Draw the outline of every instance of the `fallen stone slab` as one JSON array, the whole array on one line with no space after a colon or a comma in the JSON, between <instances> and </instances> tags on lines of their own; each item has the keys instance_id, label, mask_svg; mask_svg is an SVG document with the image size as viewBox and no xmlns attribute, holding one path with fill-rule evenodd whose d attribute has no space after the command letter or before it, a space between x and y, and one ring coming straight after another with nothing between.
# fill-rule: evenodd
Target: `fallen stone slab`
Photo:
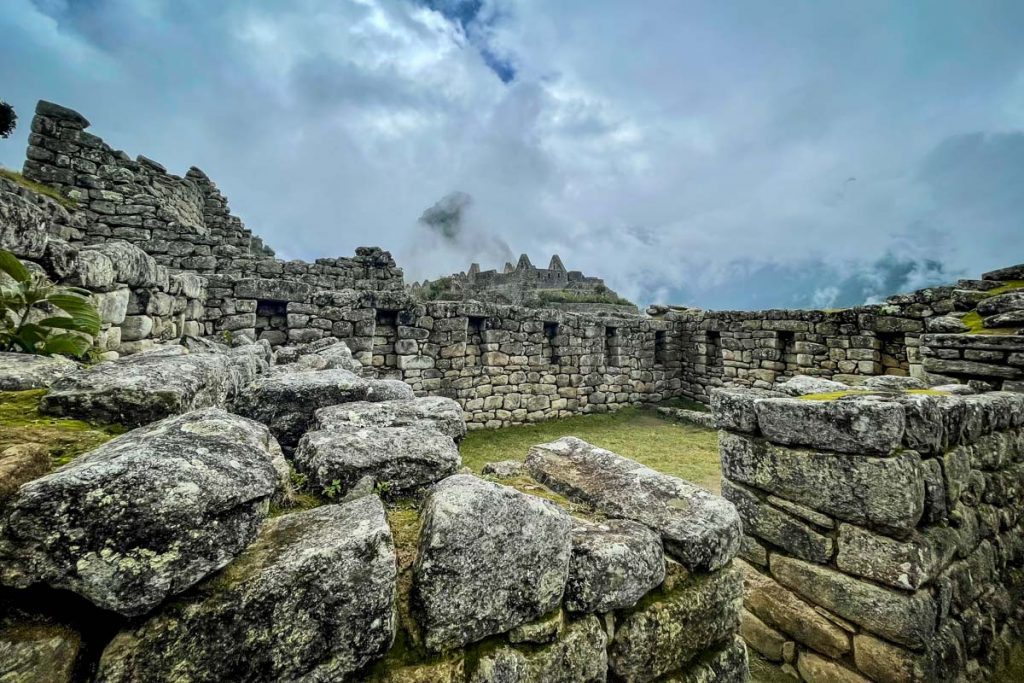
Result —
<instances>
[{"instance_id":1,"label":"fallen stone slab","mask_svg":"<svg viewBox=\"0 0 1024 683\"><path fill-rule=\"evenodd\" d=\"M396 625L396 561L392 536L380 500L372 495L341 505L329 505L268 520L256 541L227 567L159 610L155 615L137 627L119 633L105 649L100 662L98 680L114 682L183 680L208 681L346 680L346 676L384 655L394 640Z\"/></svg>"},{"instance_id":2,"label":"fallen stone slab","mask_svg":"<svg viewBox=\"0 0 1024 683\"><path fill-rule=\"evenodd\" d=\"M64 626L54 624L14 621L0 625L0 681L7 683L72 683L82 648L81 635Z\"/></svg>"},{"instance_id":3,"label":"fallen stone slab","mask_svg":"<svg viewBox=\"0 0 1024 683\"><path fill-rule=\"evenodd\" d=\"M901 391L919 389L927 389L929 384L918 378L887 375L870 376L865 380L861 386L866 389L876 389L890 391Z\"/></svg>"},{"instance_id":4,"label":"fallen stone slab","mask_svg":"<svg viewBox=\"0 0 1024 683\"><path fill-rule=\"evenodd\" d=\"M697 571L711 571L727 565L739 550L741 532L739 516L731 503L683 480L659 473L636 462L589 444L575 437L564 437L556 441L532 447L527 457L526 466L533 477L550 488L574 500L592 505L608 516L633 520L649 527L661 535L666 552L689 569Z\"/></svg>"},{"instance_id":5,"label":"fallen stone slab","mask_svg":"<svg viewBox=\"0 0 1024 683\"><path fill-rule=\"evenodd\" d=\"M0 391L17 391L46 388L50 386L56 381L77 370L79 366L73 361L62 356L41 356L32 354L0 352Z\"/></svg>"},{"instance_id":6,"label":"fallen stone slab","mask_svg":"<svg viewBox=\"0 0 1024 683\"><path fill-rule=\"evenodd\" d=\"M8 504L10 514L0 538L0 583L21 588L39 583L76 592L100 607L131 616L147 612L167 597L182 592L235 557L252 541L267 513L268 501L281 484L271 448L272 438L264 426L215 408L209 408L170 418L113 439L58 470L22 486Z\"/></svg>"},{"instance_id":7,"label":"fallen stone slab","mask_svg":"<svg viewBox=\"0 0 1024 683\"><path fill-rule=\"evenodd\" d=\"M663 582L665 577L665 560L660 537L646 526L627 520L608 520L598 524L576 519L572 522L572 553L564 600L565 608L574 612L605 612L634 606L643 596Z\"/></svg>"},{"instance_id":8,"label":"fallen stone slab","mask_svg":"<svg viewBox=\"0 0 1024 683\"><path fill-rule=\"evenodd\" d=\"M534 681L548 683L603 683L607 677L607 636L599 620L593 615L567 625L554 642L538 647L521 649L508 645L501 645L484 653L479 659L468 679L471 683L505 683L511 681Z\"/></svg>"},{"instance_id":9,"label":"fallen stone slab","mask_svg":"<svg viewBox=\"0 0 1024 683\"><path fill-rule=\"evenodd\" d=\"M427 648L434 651L453 649L538 619L559 605L567 578L571 549L570 516L551 502L469 475L456 475L436 484L424 502L418 554L414 569L414 604Z\"/></svg>"},{"instance_id":10,"label":"fallen stone slab","mask_svg":"<svg viewBox=\"0 0 1024 683\"><path fill-rule=\"evenodd\" d=\"M316 410L315 429L330 431L365 426L430 426L458 442L466 435L466 428L463 411L457 402L449 398L436 396L377 402L356 402L327 407Z\"/></svg>"},{"instance_id":11,"label":"fallen stone slab","mask_svg":"<svg viewBox=\"0 0 1024 683\"><path fill-rule=\"evenodd\" d=\"M821 378L804 375L796 375L783 382L775 384L775 390L794 397L806 395L847 391L851 388L843 383Z\"/></svg>"},{"instance_id":12,"label":"fallen stone slab","mask_svg":"<svg viewBox=\"0 0 1024 683\"><path fill-rule=\"evenodd\" d=\"M987 272L982 275L983 280L1009 281L1014 280L1024 280L1024 263L1019 265L1011 266Z\"/></svg>"},{"instance_id":13,"label":"fallen stone slab","mask_svg":"<svg viewBox=\"0 0 1024 683\"><path fill-rule=\"evenodd\" d=\"M758 400L754 406L760 430L770 440L777 443L849 453L867 453L888 454L899 445L905 428L905 415L902 406L897 403L881 401L871 397L859 397L843 400L813 400L794 398Z\"/></svg>"},{"instance_id":14,"label":"fallen stone slab","mask_svg":"<svg viewBox=\"0 0 1024 683\"><path fill-rule=\"evenodd\" d=\"M931 594L925 590L909 593L883 588L872 583L855 578L829 568L773 553L770 560L771 573L779 582L808 600L827 609L835 614L891 641L915 649L926 648L935 631L937 607Z\"/></svg>"},{"instance_id":15,"label":"fallen stone slab","mask_svg":"<svg viewBox=\"0 0 1024 683\"><path fill-rule=\"evenodd\" d=\"M719 437L723 475L731 481L747 485L849 522L905 532L916 526L924 511L925 487L920 455L912 451L903 451L893 456L873 457L788 448L777 446L763 439L721 431Z\"/></svg>"},{"instance_id":16,"label":"fallen stone slab","mask_svg":"<svg viewBox=\"0 0 1024 683\"><path fill-rule=\"evenodd\" d=\"M414 397L410 388L402 383L406 391L402 391L389 384L382 386L385 381L363 379L346 370L337 369L312 372L300 372L260 377L240 392L233 404L235 412L268 425L287 453L297 446L300 439L314 424L316 410L330 406L359 401L375 401Z\"/></svg>"},{"instance_id":17,"label":"fallen stone slab","mask_svg":"<svg viewBox=\"0 0 1024 683\"><path fill-rule=\"evenodd\" d=\"M716 644L732 637L738 628L743 594L742 575L737 569L730 567L705 575L691 577L682 585L662 595L654 595L636 608L617 614L614 637L608 649L609 669L618 679L627 683L652 681L665 674L686 667L687 663Z\"/></svg>"},{"instance_id":18,"label":"fallen stone slab","mask_svg":"<svg viewBox=\"0 0 1024 683\"><path fill-rule=\"evenodd\" d=\"M383 427L355 425L348 431L311 431L303 436L294 454L295 467L307 475L319 489L336 491L338 495L345 495L365 477L392 496L414 493L417 489L428 486L456 472L461 465L461 457L453 440L430 426Z\"/></svg>"},{"instance_id":19,"label":"fallen stone slab","mask_svg":"<svg viewBox=\"0 0 1024 683\"><path fill-rule=\"evenodd\" d=\"M182 346L171 346L102 363L82 370L55 382L41 402L40 410L47 414L72 417L133 427L147 424L163 418L201 408L224 405L240 386L264 371L267 367L261 347L254 346L234 349L229 353L187 353Z\"/></svg>"}]
</instances>

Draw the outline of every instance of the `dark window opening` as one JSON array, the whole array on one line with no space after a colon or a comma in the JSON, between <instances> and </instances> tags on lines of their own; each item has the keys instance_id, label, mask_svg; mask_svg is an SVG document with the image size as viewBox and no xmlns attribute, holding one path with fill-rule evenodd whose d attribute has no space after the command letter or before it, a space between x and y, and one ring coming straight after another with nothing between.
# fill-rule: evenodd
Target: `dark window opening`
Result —
<instances>
[{"instance_id":1,"label":"dark window opening","mask_svg":"<svg viewBox=\"0 0 1024 683\"><path fill-rule=\"evenodd\" d=\"M723 359L721 349L721 332L713 331L706 332L705 355L705 362L708 368L719 368L723 367Z\"/></svg>"},{"instance_id":2,"label":"dark window opening","mask_svg":"<svg viewBox=\"0 0 1024 683\"><path fill-rule=\"evenodd\" d=\"M560 357L558 341L559 325L557 322L544 322L544 336L546 343L546 350L548 351L550 359L550 364L556 365L560 364Z\"/></svg>"},{"instance_id":3,"label":"dark window opening","mask_svg":"<svg viewBox=\"0 0 1024 683\"><path fill-rule=\"evenodd\" d=\"M667 361L667 336L665 331L656 331L654 341L655 363L657 365L665 365Z\"/></svg>"},{"instance_id":4,"label":"dark window opening","mask_svg":"<svg viewBox=\"0 0 1024 683\"><path fill-rule=\"evenodd\" d=\"M619 341L617 328L613 327L605 327L605 357L607 365L615 365L618 363Z\"/></svg>"}]
</instances>

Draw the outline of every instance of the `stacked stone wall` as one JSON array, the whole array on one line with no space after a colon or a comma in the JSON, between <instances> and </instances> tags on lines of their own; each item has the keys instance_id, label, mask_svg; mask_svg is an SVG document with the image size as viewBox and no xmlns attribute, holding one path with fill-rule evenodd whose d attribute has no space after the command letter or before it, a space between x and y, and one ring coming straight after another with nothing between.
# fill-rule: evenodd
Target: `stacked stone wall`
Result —
<instances>
[{"instance_id":1,"label":"stacked stone wall","mask_svg":"<svg viewBox=\"0 0 1024 683\"><path fill-rule=\"evenodd\" d=\"M96 341L96 348L108 358L120 353L131 353L153 347L156 342L177 339L184 334L201 334L207 281L197 274L184 272L172 273L130 242L117 240L91 245L74 246L61 238L80 230L83 224L82 216L67 211L56 202L5 179L0 179L0 248L11 252L28 264L46 273L51 281L79 287L92 292L92 300L101 316L102 330Z\"/></svg>"},{"instance_id":2,"label":"stacked stone wall","mask_svg":"<svg viewBox=\"0 0 1024 683\"><path fill-rule=\"evenodd\" d=\"M877 681L881 682L983 680L996 668L1015 640L1022 615L1024 574L1024 395L1002 392L958 396L942 392L851 395L839 399L783 398L755 390L721 389L713 394L714 416L719 425L724 497L734 502L743 520L746 591L743 633L750 645L805 681Z\"/></svg>"},{"instance_id":3,"label":"stacked stone wall","mask_svg":"<svg viewBox=\"0 0 1024 683\"><path fill-rule=\"evenodd\" d=\"M1024 336L940 334L931 334L921 337L923 365L930 379L935 382L971 383L984 388L993 388L1024 393Z\"/></svg>"}]
</instances>

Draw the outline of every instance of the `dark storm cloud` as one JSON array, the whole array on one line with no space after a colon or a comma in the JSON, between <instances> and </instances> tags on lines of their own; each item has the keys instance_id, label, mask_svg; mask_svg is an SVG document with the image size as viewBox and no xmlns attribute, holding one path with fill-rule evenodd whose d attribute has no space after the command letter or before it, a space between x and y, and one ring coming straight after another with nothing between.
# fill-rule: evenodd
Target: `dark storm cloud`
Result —
<instances>
[{"instance_id":1,"label":"dark storm cloud","mask_svg":"<svg viewBox=\"0 0 1024 683\"><path fill-rule=\"evenodd\" d=\"M393 250L412 280L464 269L472 259L499 268L508 253L562 254L571 266L605 277L613 288L634 300L671 300L713 307L845 305L1024 259L1024 5L1014 2L967 3L939 0L842 3L759 2L712 3L515 0L300 0L296 2L168 0L9 0L0 14L0 98L15 105L25 125L0 145L0 163L20 167L33 105L41 97L79 109L110 144L158 159L177 173L196 163L213 177L248 224L287 257L340 256L365 243ZM459 212L460 240L443 240L416 219L455 187L474 199Z\"/></svg>"}]
</instances>

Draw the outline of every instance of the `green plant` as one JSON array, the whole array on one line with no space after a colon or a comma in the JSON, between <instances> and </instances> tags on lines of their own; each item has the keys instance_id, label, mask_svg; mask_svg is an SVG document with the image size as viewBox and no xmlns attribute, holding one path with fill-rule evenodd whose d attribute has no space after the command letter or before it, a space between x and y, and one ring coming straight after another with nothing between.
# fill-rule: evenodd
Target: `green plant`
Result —
<instances>
[{"instance_id":1,"label":"green plant","mask_svg":"<svg viewBox=\"0 0 1024 683\"><path fill-rule=\"evenodd\" d=\"M7 138L12 134L16 127L17 115L13 107L6 102L0 100L0 138Z\"/></svg>"},{"instance_id":2,"label":"green plant","mask_svg":"<svg viewBox=\"0 0 1024 683\"><path fill-rule=\"evenodd\" d=\"M323 489L323 494L329 499L333 499L337 497L342 493L343 489L341 481L336 479Z\"/></svg>"},{"instance_id":3,"label":"green plant","mask_svg":"<svg viewBox=\"0 0 1024 683\"><path fill-rule=\"evenodd\" d=\"M98 335L101 323L100 316L90 300L87 290L53 284L43 273L33 273L10 252L0 249L0 350L48 355L61 354L81 357L92 347L91 337Z\"/></svg>"},{"instance_id":4,"label":"green plant","mask_svg":"<svg viewBox=\"0 0 1024 683\"><path fill-rule=\"evenodd\" d=\"M383 497L387 497L391 489L389 482L377 482L374 487L375 493L379 496Z\"/></svg>"}]
</instances>

